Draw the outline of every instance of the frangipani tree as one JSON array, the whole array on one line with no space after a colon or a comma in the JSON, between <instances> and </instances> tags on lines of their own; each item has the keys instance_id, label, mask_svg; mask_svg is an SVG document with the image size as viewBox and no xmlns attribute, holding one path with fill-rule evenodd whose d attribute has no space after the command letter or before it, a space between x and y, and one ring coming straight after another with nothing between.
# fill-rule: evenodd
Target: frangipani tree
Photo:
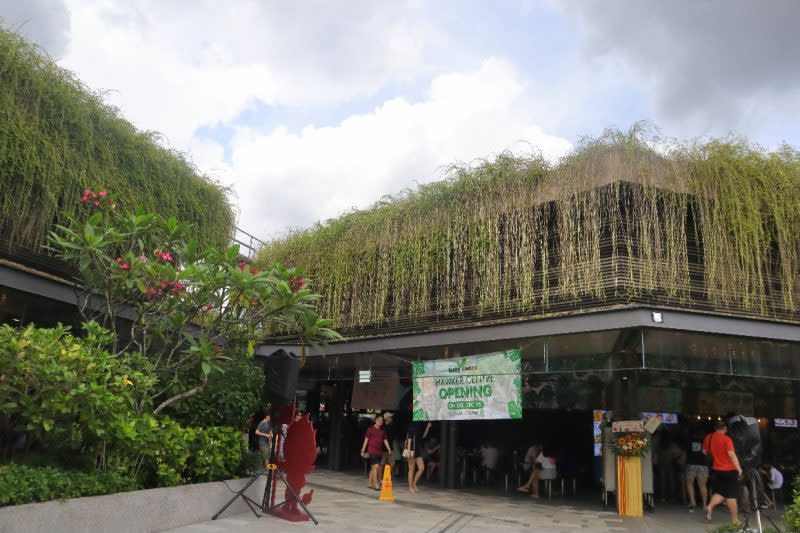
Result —
<instances>
[{"instance_id":1,"label":"frangipani tree","mask_svg":"<svg viewBox=\"0 0 800 533\"><path fill-rule=\"evenodd\" d=\"M76 264L79 271L79 308L85 320L95 320L115 333L110 351L118 357L136 351L148 359L158 380L147 406L140 406L140 411L150 407L155 415L174 403L200 393L207 384L210 373L223 371L223 363L235 354L253 354L255 345L267 336L278 334L294 336L302 345L321 343L340 338L330 327L331 321L317 316L316 305L319 297L310 290L300 270L276 264L262 268L240 261L237 245L224 250L200 247L191 236L191 226L154 213L120 213L107 191L84 191L79 212L68 216L68 224L57 226L50 238L50 247L63 260Z\"/></svg>"}]
</instances>

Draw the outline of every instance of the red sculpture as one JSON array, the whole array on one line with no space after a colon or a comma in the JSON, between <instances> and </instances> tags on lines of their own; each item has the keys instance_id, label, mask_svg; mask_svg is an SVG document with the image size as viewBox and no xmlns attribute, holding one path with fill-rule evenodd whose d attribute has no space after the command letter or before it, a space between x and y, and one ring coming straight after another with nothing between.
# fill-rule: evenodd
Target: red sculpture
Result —
<instances>
[{"instance_id":1,"label":"red sculpture","mask_svg":"<svg viewBox=\"0 0 800 533\"><path fill-rule=\"evenodd\" d=\"M317 456L316 433L309 419L309 415L307 414L300 419L292 423L288 427L284 447L283 460L278 462L278 467L285 475L287 484L302 500L306 506L310 504L313 493L313 489L300 497L300 493L306 482L306 475L313 471L315 461ZM309 520L309 516L298 507L298 503L288 487L285 491L286 503L270 511L273 515L295 522Z\"/></svg>"}]
</instances>

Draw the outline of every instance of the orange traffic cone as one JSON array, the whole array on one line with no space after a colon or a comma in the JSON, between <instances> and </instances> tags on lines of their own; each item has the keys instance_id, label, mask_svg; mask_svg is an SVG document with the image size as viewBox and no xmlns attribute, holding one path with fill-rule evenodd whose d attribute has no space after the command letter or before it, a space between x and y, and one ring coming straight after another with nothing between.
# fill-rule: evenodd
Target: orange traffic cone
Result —
<instances>
[{"instance_id":1,"label":"orange traffic cone","mask_svg":"<svg viewBox=\"0 0 800 533\"><path fill-rule=\"evenodd\" d=\"M384 469L384 473L382 483L381 493L378 501L395 501L392 488L391 467L387 464Z\"/></svg>"}]
</instances>

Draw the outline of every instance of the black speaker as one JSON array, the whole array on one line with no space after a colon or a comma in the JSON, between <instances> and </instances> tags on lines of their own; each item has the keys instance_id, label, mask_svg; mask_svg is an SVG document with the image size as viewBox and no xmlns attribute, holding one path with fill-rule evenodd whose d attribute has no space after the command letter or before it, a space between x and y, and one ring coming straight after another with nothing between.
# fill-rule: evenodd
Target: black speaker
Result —
<instances>
[{"instance_id":1,"label":"black speaker","mask_svg":"<svg viewBox=\"0 0 800 533\"><path fill-rule=\"evenodd\" d=\"M296 354L281 349L267 356L256 356L258 360L262 362L265 376L264 393L264 400L270 402L273 406L291 403L295 397L299 374L300 360Z\"/></svg>"},{"instance_id":2,"label":"black speaker","mask_svg":"<svg viewBox=\"0 0 800 533\"><path fill-rule=\"evenodd\" d=\"M613 420L635 420L641 418L641 411L639 410L636 380L627 376L615 376L606 384L606 405L613 413Z\"/></svg>"},{"instance_id":3,"label":"black speaker","mask_svg":"<svg viewBox=\"0 0 800 533\"><path fill-rule=\"evenodd\" d=\"M741 467L745 471L757 468L761 463L763 452L763 448L761 440L760 431L757 420L752 417L747 417L736 414L729 414L727 417L728 435L733 442L735 451Z\"/></svg>"}]
</instances>

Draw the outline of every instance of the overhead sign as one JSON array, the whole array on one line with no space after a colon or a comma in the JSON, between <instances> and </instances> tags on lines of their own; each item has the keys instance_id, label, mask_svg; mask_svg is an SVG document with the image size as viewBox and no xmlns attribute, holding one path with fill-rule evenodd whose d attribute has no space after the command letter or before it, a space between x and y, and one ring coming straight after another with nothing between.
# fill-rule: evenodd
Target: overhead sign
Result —
<instances>
[{"instance_id":1,"label":"overhead sign","mask_svg":"<svg viewBox=\"0 0 800 533\"><path fill-rule=\"evenodd\" d=\"M522 409L521 349L466 357L413 362L413 420L420 420L522 419Z\"/></svg>"},{"instance_id":2,"label":"overhead sign","mask_svg":"<svg viewBox=\"0 0 800 533\"><path fill-rule=\"evenodd\" d=\"M642 415L644 420L648 420L651 418L658 418L662 423L667 424L678 424L679 422L678 413L656 412L643 412Z\"/></svg>"},{"instance_id":3,"label":"overhead sign","mask_svg":"<svg viewBox=\"0 0 800 533\"><path fill-rule=\"evenodd\" d=\"M398 398L399 379L397 369L371 369L369 380L354 380L353 389L351 399L351 407L358 409L396 409L398 406Z\"/></svg>"},{"instance_id":4,"label":"overhead sign","mask_svg":"<svg viewBox=\"0 0 800 533\"><path fill-rule=\"evenodd\" d=\"M775 427L792 428L798 428L798 419L791 419L775 418L774 423Z\"/></svg>"}]
</instances>

